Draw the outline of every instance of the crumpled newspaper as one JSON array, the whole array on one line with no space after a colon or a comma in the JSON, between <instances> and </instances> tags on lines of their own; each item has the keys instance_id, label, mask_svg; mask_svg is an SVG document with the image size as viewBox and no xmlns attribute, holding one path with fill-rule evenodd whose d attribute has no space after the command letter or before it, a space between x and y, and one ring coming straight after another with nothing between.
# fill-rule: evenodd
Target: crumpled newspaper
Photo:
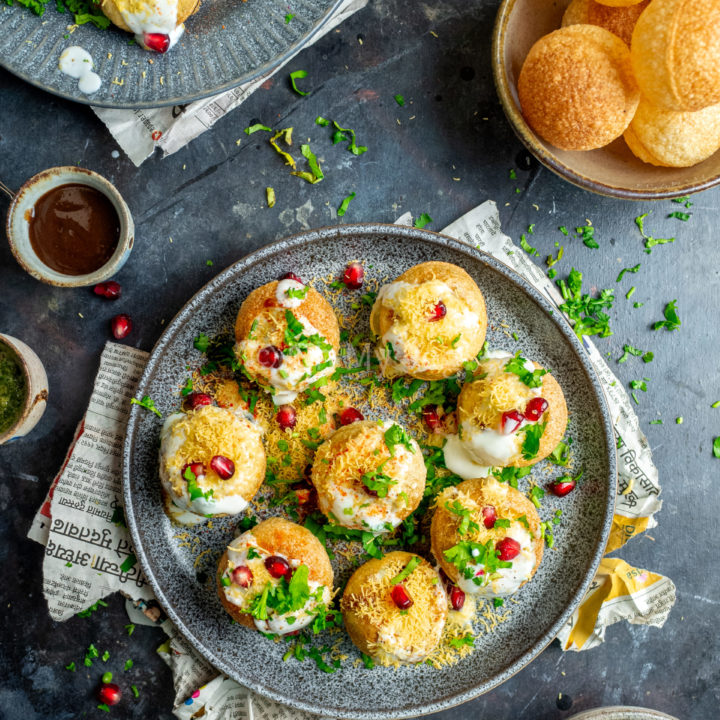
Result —
<instances>
[{"instance_id":1,"label":"crumpled newspaper","mask_svg":"<svg viewBox=\"0 0 720 720\"><path fill-rule=\"evenodd\" d=\"M88 410L68 455L32 525L28 536L47 546L43 566L45 594L52 619L64 620L117 589L137 602L130 606L131 618L151 616L143 622L161 622L169 638L158 651L173 671L176 693L174 715L181 720L187 720L202 711L205 720L290 720L298 717L298 713L252 693L216 671L190 647L157 607L152 608L152 595L133 553L121 510L121 448L130 404L148 354L120 344L106 343ZM605 558L582 604L558 635L565 649L584 650L603 642L606 628L619 620L662 627L675 601L675 586L669 578L629 566L622 560ZM628 397L590 340L582 340L605 391L612 415L619 448L618 492L614 526L606 552L613 551L644 530L657 524L653 515L660 509L658 474ZM537 266L502 233L495 203L488 201L460 218L442 231L498 258L521 274L556 306L563 301L555 287ZM405 216L397 222L407 224L410 218Z\"/></svg>"},{"instance_id":2,"label":"crumpled newspaper","mask_svg":"<svg viewBox=\"0 0 720 720\"><path fill-rule=\"evenodd\" d=\"M334 12L308 45L302 46L282 64L254 79L228 91L181 106L168 106L159 108L130 110L93 107L95 113L105 125L123 150L137 167L154 152L157 147L161 148L165 156L176 152L214 125L217 121L244 102L249 96L296 56L303 49L310 46L335 28L350 16L367 4L367 0L346 0Z\"/></svg>"}]
</instances>

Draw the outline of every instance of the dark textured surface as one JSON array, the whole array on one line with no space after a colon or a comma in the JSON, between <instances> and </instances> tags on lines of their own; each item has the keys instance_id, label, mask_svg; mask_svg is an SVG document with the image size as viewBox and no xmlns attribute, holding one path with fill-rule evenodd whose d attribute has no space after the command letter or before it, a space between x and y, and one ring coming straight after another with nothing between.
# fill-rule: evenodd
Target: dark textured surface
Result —
<instances>
[{"instance_id":1,"label":"dark textured surface","mask_svg":"<svg viewBox=\"0 0 720 720\"><path fill-rule=\"evenodd\" d=\"M50 406L30 437L0 451L0 473L3 632L0 714L15 720L99 717L92 694L101 672L93 668L70 674L62 666L81 659L90 641L111 651L110 669L118 673L127 656L136 660L130 675L142 696L113 710L114 717L171 720L171 674L153 651L163 639L162 631L140 628L127 639L123 604L117 597L90 618L51 623L41 596L41 548L24 538L31 519L56 471L87 402L110 317L120 311L132 313L137 325L130 342L149 351L166 323L207 279L251 250L299 229L335 223L334 210L350 191L358 192L344 220L393 221L402 211L429 212L438 230L488 197L497 201L505 231L517 240L531 222L537 224L531 241L545 257L559 240L567 250L557 267L561 277L574 265L585 272L587 287L616 287L618 299L610 317L615 334L597 345L617 359L625 342L656 353L649 366L635 358L613 367L622 383L645 376L651 379L637 409L660 471L664 503L657 526L616 553L632 564L671 576L678 584L678 601L663 630L621 624L608 628L605 644L588 652L564 654L553 645L516 677L476 701L438 716L447 719L561 720L582 709L604 704L648 705L680 718L714 720L720 698L720 640L715 628L718 609L717 533L719 460L712 458L712 438L720 434L720 411L709 408L720 396L717 313L720 277L715 258L720 190L697 195L688 224L664 216L679 207L670 202L633 204L596 197L564 183L529 160L506 123L492 88L488 46L496 3L443 2L413 6L394 0L375 3L298 57L297 66L306 69L313 94L301 99L288 89L285 74L181 152L164 160L153 158L137 170L125 158L112 159L113 141L89 109L60 101L5 75L0 78L0 178L14 188L45 166L77 163L108 176L128 200L137 224L137 245L118 278L126 294L115 306L94 298L89 291L52 289L31 279L17 266L5 244L0 245L0 328L31 344L45 363L50 379ZM324 162L326 179L314 187L290 176L264 141L241 132L255 118L280 127L294 125L299 138L310 137ZM369 152L356 159L312 123L318 113L355 128ZM652 209L646 225L656 237L677 236L677 241L645 255L633 218ZM582 225L587 217L595 222L599 251L560 235L556 227ZM678 333L652 332L649 326L676 297L683 324ZM275 186L279 203L271 211L265 207L264 188ZM640 263L640 272L614 284L620 268ZM630 303L623 296L632 284L638 288ZM392 98L397 92L406 97L403 109ZM658 417L666 424L649 426Z\"/></svg>"},{"instance_id":2,"label":"dark textured surface","mask_svg":"<svg viewBox=\"0 0 720 720\"><path fill-rule=\"evenodd\" d=\"M606 543L614 509L615 477L614 433L601 389L582 348L567 324L551 318L552 306L537 293L522 287L502 263L474 252L460 243L412 228L362 225L306 233L255 253L215 279L184 308L162 336L146 368L136 394L153 396L165 418L178 407L178 391L190 367L202 362L192 340L203 331L212 338L233 326L239 304L252 290L278 274L278 268L288 263L301 278L341 275L349 257L362 257L367 268L366 281L394 276L412 266L430 259L454 263L467 271L482 289L489 311L488 343L494 348L521 348L525 356L552 370L567 396L574 460L590 480L568 499L548 497L541 511L546 520L559 508L564 517L556 538L559 551L547 553L534 579L515 596L510 617L492 633L479 636L474 654L454 667L374 668L370 687L366 670L347 661L335 674L326 674L309 664L282 663L286 645L265 641L237 624L231 625L216 596L215 575L218 559L236 533L234 518L214 519L210 529L203 524L183 530L182 539L165 513L157 477L157 441L162 421L153 414L132 409L124 454L125 513L137 550L157 597L180 629L208 660L244 685L309 711L357 718L404 717L424 709L448 707L498 684L516 672L552 640L585 593ZM334 558L336 586L342 587L354 569L345 558ZM561 469L541 461L534 477L560 476ZM357 294L344 293L339 310L347 318ZM369 403L356 405L368 419L384 419ZM359 657L348 637L339 650L351 658ZM505 326L517 332L517 345L505 335ZM365 312L358 330L364 333L369 313ZM429 547L414 549L429 557ZM527 479L519 487L527 492ZM198 576L210 578L202 585Z\"/></svg>"}]
</instances>

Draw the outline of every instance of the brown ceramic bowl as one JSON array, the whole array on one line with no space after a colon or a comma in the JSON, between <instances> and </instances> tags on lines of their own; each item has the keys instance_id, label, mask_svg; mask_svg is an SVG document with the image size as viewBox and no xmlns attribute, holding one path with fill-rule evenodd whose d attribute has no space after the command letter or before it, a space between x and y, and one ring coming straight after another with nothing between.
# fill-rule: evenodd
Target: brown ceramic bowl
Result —
<instances>
[{"instance_id":1,"label":"brown ceramic bowl","mask_svg":"<svg viewBox=\"0 0 720 720\"><path fill-rule=\"evenodd\" d=\"M517 80L524 61L532 45L542 36L560 27L563 14L571 0L503 0L499 9L493 35L492 60L496 87L507 118L523 144L541 163L566 180L580 187L603 195L636 200L659 199L677 197L707 189L720 183L720 151L701 163L687 168L673 168L657 167L643 162L633 155L622 138L601 149L581 152L560 150L539 138L526 123L521 113L517 91Z\"/></svg>"}]
</instances>

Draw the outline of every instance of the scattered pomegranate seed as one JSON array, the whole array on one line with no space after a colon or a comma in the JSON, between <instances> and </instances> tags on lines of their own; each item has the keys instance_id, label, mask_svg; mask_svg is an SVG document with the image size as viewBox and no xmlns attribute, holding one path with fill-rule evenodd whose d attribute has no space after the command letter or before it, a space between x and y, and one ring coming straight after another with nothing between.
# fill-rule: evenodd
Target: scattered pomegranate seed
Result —
<instances>
[{"instance_id":1,"label":"scattered pomegranate seed","mask_svg":"<svg viewBox=\"0 0 720 720\"><path fill-rule=\"evenodd\" d=\"M143 33L143 43L148 48L159 53L164 53L170 48L170 39L169 35L160 33Z\"/></svg>"},{"instance_id":2,"label":"scattered pomegranate seed","mask_svg":"<svg viewBox=\"0 0 720 720\"><path fill-rule=\"evenodd\" d=\"M189 468L191 472L195 475L195 478L204 477L206 473L206 468L202 462L194 462L192 463L188 463L183 466L181 471L181 475L185 480L185 471Z\"/></svg>"},{"instance_id":3,"label":"scattered pomegranate seed","mask_svg":"<svg viewBox=\"0 0 720 720\"><path fill-rule=\"evenodd\" d=\"M103 683L98 690L98 698L100 702L110 706L116 705L120 702L122 695L120 687L114 683Z\"/></svg>"},{"instance_id":4,"label":"scattered pomegranate seed","mask_svg":"<svg viewBox=\"0 0 720 720\"><path fill-rule=\"evenodd\" d=\"M263 348L259 351L258 360L261 365L268 368L277 368L283 363L283 356L281 350L275 346L271 345Z\"/></svg>"},{"instance_id":5,"label":"scattered pomegranate seed","mask_svg":"<svg viewBox=\"0 0 720 720\"><path fill-rule=\"evenodd\" d=\"M523 414L516 410L506 411L502 416L501 427L503 434L508 435L512 434L519 429L524 419Z\"/></svg>"},{"instance_id":6,"label":"scattered pomegranate seed","mask_svg":"<svg viewBox=\"0 0 720 720\"><path fill-rule=\"evenodd\" d=\"M431 405L423 406L422 417L427 427L433 432L440 428L441 422L439 417L437 405Z\"/></svg>"},{"instance_id":7,"label":"scattered pomegranate seed","mask_svg":"<svg viewBox=\"0 0 720 720\"><path fill-rule=\"evenodd\" d=\"M294 273L292 272L287 272L281 276L280 280L284 280L288 279L293 280L301 284L304 284L301 278Z\"/></svg>"},{"instance_id":8,"label":"scattered pomegranate seed","mask_svg":"<svg viewBox=\"0 0 720 720\"><path fill-rule=\"evenodd\" d=\"M413 605L413 601L404 585L398 584L391 589L391 596L393 601L397 607L403 610L407 609Z\"/></svg>"},{"instance_id":9,"label":"scattered pomegranate seed","mask_svg":"<svg viewBox=\"0 0 720 720\"><path fill-rule=\"evenodd\" d=\"M192 393L186 397L186 401L189 408L193 410L197 409L199 407L210 405L212 404L212 399L210 395L203 393Z\"/></svg>"},{"instance_id":10,"label":"scattered pomegranate seed","mask_svg":"<svg viewBox=\"0 0 720 720\"><path fill-rule=\"evenodd\" d=\"M352 423L364 420L364 417L362 413L353 407L349 407L344 409L340 412L339 417L340 424L344 426L352 424Z\"/></svg>"},{"instance_id":11,"label":"scattered pomegranate seed","mask_svg":"<svg viewBox=\"0 0 720 720\"><path fill-rule=\"evenodd\" d=\"M211 467L221 479L226 480L230 479L235 473L235 463L230 459L221 455L215 455L211 460L210 465Z\"/></svg>"},{"instance_id":12,"label":"scattered pomegranate seed","mask_svg":"<svg viewBox=\"0 0 720 720\"><path fill-rule=\"evenodd\" d=\"M564 476L552 483L551 488L554 494L559 497L563 497L571 492L576 486L576 480L566 476Z\"/></svg>"},{"instance_id":13,"label":"scattered pomegranate seed","mask_svg":"<svg viewBox=\"0 0 720 720\"><path fill-rule=\"evenodd\" d=\"M122 289L119 283L112 281L100 283L94 287L94 293L107 299L112 300L118 299L122 293Z\"/></svg>"},{"instance_id":14,"label":"scattered pomegranate seed","mask_svg":"<svg viewBox=\"0 0 720 720\"><path fill-rule=\"evenodd\" d=\"M482 510L483 520L484 524L487 529L492 529L496 523L497 517L496 510L494 506L485 506Z\"/></svg>"},{"instance_id":15,"label":"scattered pomegranate seed","mask_svg":"<svg viewBox=\"0 0 720 720\"><path fill-rule=\"evenodd\" d=\"M348 265L343 273L342 281L348 289L353 290L359 289L363 285L364 277L364 267L358 262L353 262Z\"/></svg>"},{"instance_id":16,"label":"scattered pomegranate seed","mask_svg":"<svg viewBox=\"0 0 720 720\"><path fill-rule=\"evenodd\" d=\"M510 561L519 555L521 548L520 543L511 537L505 537L496 544L496 551L500 560L503 561Z\"/></svg>"},{"instance_id":17,"label":"scattered pomegranate seed","mask_svg":"<svg viewBox=\"0 0 720 720\"><path fill-rule=\"evenodd\" d=\"M253 579L253 574L249 567L243 565L235 568L232 572L232 582L237 585L244 588L248 588L252 585Z\"/></svg>"},{"instance_id":18,"label":"scattered pomegranate seed","mask_svg":"<svg viewBox=\"0 0 720 720\"><path fill-rule=\"evenodd\" d=\"M309 488L299 488L294 491L297 497L298 505L303 505L309 502L312 490Z\"/></svg>"},{"instance_id":19,"label":"scattered pomegranate seed","mask_svg":"<svg viewBox=\"0 0 720 720\"><path fill-rule=\"evenodd\" d=\"M452 608L456 611L458 611L462 609L464 605L466 596L464 591L454 585L450 591L450 600Z\"/></svg>"},{"instance_id":20,"label":"scattered pomegranate seed","mask_svg":"<svg viewBox=\"0 0 720 720\"><path fill-rule=\"evenodd\" d=\"M536 423L539 420L548 407L548 403L543 397L535 397L529 401L525 409L525 415L526 419Z\"/></svg>"},{"instance_id":21,"label":"scattered pomegranate seed","mask_svg":"<svg viewBox=\"0 0 720 720\"><path fill-rule=\"evenodd\" d=\"M291 571L290 565L286 559L280 556L270 556L265 559L264 563L267 570L270 575L275 578L280 578L289 574Z\"/></svg>"},{"instance_id":22,"label":"scattered pomegranate seed","mask_svg":"<svg viewBox=\"0 0 720 720\"><path fill-rule=\"evenodd\" d=\"M438 321L445 317L447 310L445 304L440 300L434 307L431 317L429 319L430 322Z\"/></svg>"},{"instance_id":23,"label":"scattered pomegranate seed","mask_svg":"<svg viewBox=\"0 0 720 720\"><path fill-rule=\"evenodd\" d=\"M125 338L132 330L133 325L130 317L126 314L120 314L113 317L110 322L111 324L111 330L114 337L119 340Z\"/></svg>"},{"instance_id":24,"label":"scattered pomegranate seed","mask_svg":"<svg viewBox=\"0 0 720 720\"><path fill-rule=\"evenodd\" d=\"M281 405L276 415L276 420L282 429L291 429L295 426L297 419L297 414L295 408L291 405Z\"/></svg>"}]
</instances>

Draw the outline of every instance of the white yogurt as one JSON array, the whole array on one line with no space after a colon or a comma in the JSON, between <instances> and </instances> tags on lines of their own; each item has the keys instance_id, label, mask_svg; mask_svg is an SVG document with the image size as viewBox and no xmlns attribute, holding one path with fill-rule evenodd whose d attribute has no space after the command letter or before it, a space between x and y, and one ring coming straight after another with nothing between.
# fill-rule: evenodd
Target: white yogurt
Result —
<instances>
[{"instance_id":1,"label":"white yogurt","mask_svg":"<svg viewBox=\"0 0 720 720\"><path fill-rule=\"evenodd\" d=\"M463 428L462 438L461 442L469 456L476 462L492 466L506 466L510 459L518 453L520 446L520 439L519 430L512 434L505 434L493 428L485 428L471 433L467 428Z\"/></svg>"},{"instance_id":2,"label":"white yogurt","mask_svg":"<svg viewBox=\"0 0 720 720\"><path fill-rule=\"evenodd\" d=\"M468 452L457 434L448 435L443 450L445 464L448 470L466 480L470 479L488 477L491 467L477 463Z\"/></svg>"},{"instance_id":3,"label":"white yogurt","mask_svg":"<svg viewBox=\"0 0 720 720\"><path fill-rule=\"evenodd\" d=\"M81 47L77 46L72 46L65 49L60 56L58 67L65 74L73 78L78 80L78 89L85 94L91 94L97 91L102 84L102 80L93 70L94 65L91 55Z\"/></svg>"},{"instance_id":4,"label":"white yogurt","mask_svg":"<svg viewBox=\"0 0 720 720\"><path fill-rule=\"evenodd\" d=\"M303 302L308 291L308 287L293 279L283 279L278 282L275 293L276 300L281 307L292 309L299 307ZM287 292L291 290L300 292L304 291L303 297L289 297Z\"/></svg>"}]
</instances>

